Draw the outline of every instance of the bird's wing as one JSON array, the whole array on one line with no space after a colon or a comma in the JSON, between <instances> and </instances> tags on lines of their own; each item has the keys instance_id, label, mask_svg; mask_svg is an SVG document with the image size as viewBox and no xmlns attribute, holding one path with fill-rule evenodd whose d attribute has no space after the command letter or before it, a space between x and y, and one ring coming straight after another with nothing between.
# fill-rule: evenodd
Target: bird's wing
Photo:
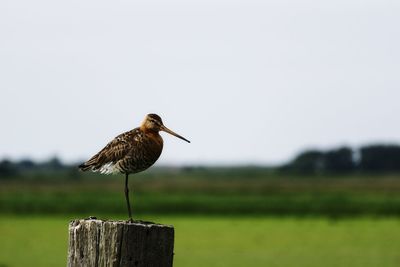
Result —
<instances>
[{"instance_id":1,"label":"bird's wing","mask_svg":"<svg viewBox=\"0 0 400 267\"><path fill-rule=\"evenodd\" d=\"M99 152L83 164L78 167L84 171L88 170L97 171L108 173L114 172L113 168L114 164L125 157L127 153L133 149L135 141L135 136L138 132L138 128L130 131L120 134L111 141Z\"/></svg>"}]
</instances>

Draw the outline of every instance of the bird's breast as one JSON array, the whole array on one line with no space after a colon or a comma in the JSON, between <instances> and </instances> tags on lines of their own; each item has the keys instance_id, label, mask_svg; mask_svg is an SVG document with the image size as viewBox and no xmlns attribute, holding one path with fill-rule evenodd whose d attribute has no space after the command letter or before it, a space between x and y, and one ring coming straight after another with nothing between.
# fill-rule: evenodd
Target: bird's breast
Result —
<instances>
[{"instance_id":1,"label":"bird's breast","mask_svg":"<svg viewBox=\"0 0 400 267\"><path fill-rule=\"evenodd\" d=\"M127 167L123 168L125 172L134 173L142 171L148 168L154 164L157 160L161 154L163 146L163 141L161 137L158 133L151 133L147 132L137 131L133 138L134 140L133 146L131 151L123 162Z\"/></svg>"},{"instance_id":2,"label":"bird's breast","mask_svg":"<svg viewBox=\"0 0 400 267\"><path fill-rule=\"evenodd\" d=\"M147 148L146 150L151 154L149 155L154 161L153 163L158 159L161 154L163 147L163 140L161 136L157 133L153 134L153 133L149 134L146 134L147 140L146 145L147 143Z\"/></svg>"},{"instance_id":3,"label":"bird's breast","mask_svg":"<svg viewBox=\"0 0 400 267\"><path fill-rule=\"evenodd\" d=\"M163 140L161 136L157 133L155 133L149 132L151 133L146 133L147 138L151 141L150 143L161 150L162 150L163 146Z\"/></svg>"}]
</instances>

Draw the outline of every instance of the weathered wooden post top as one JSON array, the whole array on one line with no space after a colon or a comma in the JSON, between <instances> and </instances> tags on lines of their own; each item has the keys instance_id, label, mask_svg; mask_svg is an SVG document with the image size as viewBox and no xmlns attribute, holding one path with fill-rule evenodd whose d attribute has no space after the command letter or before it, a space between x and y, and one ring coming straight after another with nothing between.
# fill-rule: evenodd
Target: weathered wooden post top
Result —
<instances>
[{"instance_id":1,"label":"weathered wooden post top","mask_svg":"<svg viewBox=\"0 0 400 267\"><path fill-rule=\"evenodd\" d=\"M69 229L68 267L88 266L111 266L115 267L120 266L145 267L172 267L173 263L174 235L174 228L170 226L140 221L106 221L94 219L83 219L70 222Z\"/></svg>"}]
</instances>

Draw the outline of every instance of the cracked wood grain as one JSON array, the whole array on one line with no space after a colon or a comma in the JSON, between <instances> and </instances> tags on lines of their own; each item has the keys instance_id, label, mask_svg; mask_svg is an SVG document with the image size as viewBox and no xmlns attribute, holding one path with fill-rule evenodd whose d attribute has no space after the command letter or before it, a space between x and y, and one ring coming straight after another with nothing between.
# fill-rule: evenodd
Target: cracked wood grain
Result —
<instances>
[{"instance_id":1,"label":"cracked wood grain","mask_svg":"<svg viewBox=\"0 0 400 267\"><path fill-rule=\"evenodd\" d=\"M172 267L173 261L174 235L174 227L146 222L106 221L91 219L85 220L74 220L69 225L69 230L68 267L88 266L99 267L107 266L114 267L123 267L127 266L138 267Z\"/></svg>"}]
</instances>

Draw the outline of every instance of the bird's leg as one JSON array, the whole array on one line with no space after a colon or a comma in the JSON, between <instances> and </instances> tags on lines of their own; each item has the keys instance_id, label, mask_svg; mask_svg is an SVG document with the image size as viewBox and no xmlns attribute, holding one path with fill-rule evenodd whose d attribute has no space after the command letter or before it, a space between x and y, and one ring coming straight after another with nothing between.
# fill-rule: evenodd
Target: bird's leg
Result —
<instances>
[{"instance_id":1,"label":"bird's leg","mask_svg":"<svg viewBox=\"0 0 400 267\"><path fill-rule=\"evenodd\" d=\"M128 179L129 174L125 174L125 196L127 204L129 217L129 221L131 222L133 221L131 213L131 210L129 198Z\"/></svg>"}]
</instances>

